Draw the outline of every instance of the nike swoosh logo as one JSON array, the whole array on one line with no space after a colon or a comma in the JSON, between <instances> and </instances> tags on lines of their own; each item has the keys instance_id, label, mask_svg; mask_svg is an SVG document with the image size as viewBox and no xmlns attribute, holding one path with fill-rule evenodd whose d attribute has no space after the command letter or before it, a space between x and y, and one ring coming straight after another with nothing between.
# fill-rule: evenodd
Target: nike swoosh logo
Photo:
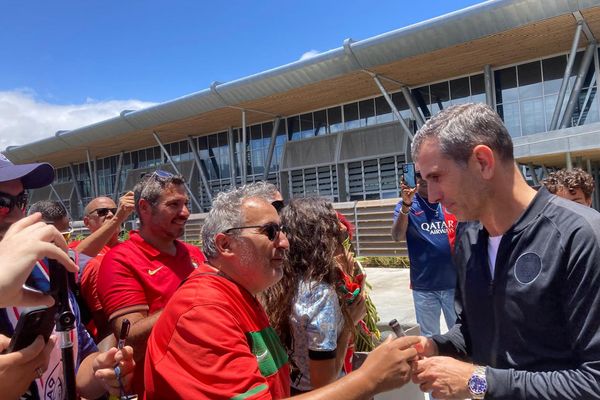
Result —
<instances>
[{"instance_id":1,"label":"nike swoosh logo","mask_svg":"<svg viewBox=\"0 0 600 400\"><path fill-rule=\"evenodd\" d=\"M423 211L417 211L414 213L416 217L417 216L418 216L423 214L425 212Z\"/></svg>"},{"instance_id":2,"label":"nike swoosh logo","mask_svg":"<svg viewBox=\"0 0 600 400\"><path fill-rule=\"evenodd\" d=\"M153 275L154 275L160 270L164 267L162 266L159 267L153 270L148 270L148 274L152 276Z\"/></svg>"}]
</instances>

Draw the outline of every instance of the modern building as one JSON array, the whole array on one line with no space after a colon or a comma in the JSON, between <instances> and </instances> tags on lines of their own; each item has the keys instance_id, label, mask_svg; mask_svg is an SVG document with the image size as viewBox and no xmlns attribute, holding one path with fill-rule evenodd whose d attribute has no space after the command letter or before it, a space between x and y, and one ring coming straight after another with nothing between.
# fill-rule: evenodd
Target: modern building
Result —
<instances>
[{"instance_id":1,"label":"modern building","mask_svg":"<svg viewBox=\"0 0 600 400\"><path fill-rule=\"evenodd\" d=\"M160 168L180 171L188 180L193 213L209 210L212 196L230 186L263 179L276 183L286 197L321 195L338 202L399 197L398 182L403 163L407 161L410 137L426 119L447 106L465 102L488 102L502 116L514 140L516 155L526 178L535 185L550 168L582 166L599 181L600 155L600 104L597 94L599 76L600 0L499 0L490 1L361 41L345 40L340 47L300 61L227 83L214 82L210 88L142 110L124 110L116 117L21 146L7 148L3 154L16 163L48 161L58 169L53 186L32 191L32 202L44 198L61 198L75 219L80 218L85 203L100 194L118 197L145 173ZM597 189L594 207L599 205Z\"/></svg>"}]
</instances>

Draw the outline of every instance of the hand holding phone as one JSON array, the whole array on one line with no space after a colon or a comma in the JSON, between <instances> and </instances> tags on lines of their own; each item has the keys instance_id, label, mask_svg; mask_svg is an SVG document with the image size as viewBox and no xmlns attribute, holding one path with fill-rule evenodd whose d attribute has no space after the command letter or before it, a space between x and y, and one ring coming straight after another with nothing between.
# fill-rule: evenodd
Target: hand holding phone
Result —
<instances>
[{"instance_id":1,"label":"hand holding phone","mask_svg":"<svg viewBox=\"0 0 600 400\"><path fill-rule=\"evenodd\" d=\"M415 188L417 185L416 178L415 167L414 163L404 163L402 167L403 168L402 179L403 183L410 188Z\"/></svg>"},{"instance_id":2,"label":"hand holding phone","mask_svg":"<svg viewBox=\"0 0 600 400\"><path fill-rule=\"evenodd\" d=\"M11 338L9 345L3 353L9 353L21 350L32 344L37 337L41 335L47 343L52 332L55 326L56 305L51 307L40 307L31 309L21 314L17 323L14 333Z\"/></svg>"}]
</instances>

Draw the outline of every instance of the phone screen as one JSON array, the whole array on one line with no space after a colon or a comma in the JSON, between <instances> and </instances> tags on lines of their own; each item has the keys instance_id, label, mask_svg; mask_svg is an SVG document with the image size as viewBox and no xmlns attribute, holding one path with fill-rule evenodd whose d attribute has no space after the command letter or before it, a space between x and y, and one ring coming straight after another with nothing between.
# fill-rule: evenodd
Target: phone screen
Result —
<instances>
[{"instance_id":1,"label":"phone screen","mask_svg":"<svg viewBox=\"0 0 600 400\"><path fill-rule=\"evenodd\" d=\"M414 163L407 163L403 164L403 178L406 185L412 188L416 187L415 167Z\"/></svg>"}]
</instances>

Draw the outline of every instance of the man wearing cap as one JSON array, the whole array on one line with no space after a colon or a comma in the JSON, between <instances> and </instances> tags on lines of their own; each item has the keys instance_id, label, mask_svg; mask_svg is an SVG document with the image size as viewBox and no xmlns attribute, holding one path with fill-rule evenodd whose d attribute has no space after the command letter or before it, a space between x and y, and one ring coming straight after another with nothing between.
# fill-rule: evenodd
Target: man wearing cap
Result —
<instances>
[{"instance_id":1,"label":"man wearing cap","mask_svg":"<svg viewBox=\"0 0 600 400\"><path fill-rule=\"evenodd\" d=\"M78 307L70 292L71 307L77 319L76 327L73 331L74 354L77 373L76 382L78 395L88 398L96 398L108 391L119 393L114 388L118 386L113 366L119 365L125 381L129 380L134 364L132 358L132 348L126 348L122 350L112 349L105 353L98 353L97 348L78 318ZM54 178L54 170L48 163L15 165L0 154L0 239L7 232L11 225L23 218L27 202L26 189L40 188L51 183ZM35 368L35 380L29 386L31 374L19 375L13 383L16 388L23 388L27 391L20 397L28 399L45 399L50 397L63 398L63 393L56 392L65 388L60 347L56 343L48 356L49 363L45 362ZM37 290L48 292L50 288L49 272L42 260L34 268L27 281L27 285ZM11 336L21 313L26 311L19 307L0 308L0 330L7 336Z\"/></svg>"},{"instance_id":2,"label":"man wearing cap","mask_svg":"<svg viewBox=\"0 0 600 400\"><path fill-rule=\"evenodd\" d=\"M134 391L138 394L143 393L143 364L147 339L154 324L168 300L184 279L194 270L203 263L205 259L201 251L196 247L177 240L183 233L189 215L188 198L182 177L159 170L143 177L134 187L135 208L140 220L140 230L130 232L130 239L112 248L105 256L99 268L97 290L101 305L114 333L118 336L123 319L129 320L131 324L128 342L135 350L137 367L134 378Z\"/></svg>"}]
</instances>

